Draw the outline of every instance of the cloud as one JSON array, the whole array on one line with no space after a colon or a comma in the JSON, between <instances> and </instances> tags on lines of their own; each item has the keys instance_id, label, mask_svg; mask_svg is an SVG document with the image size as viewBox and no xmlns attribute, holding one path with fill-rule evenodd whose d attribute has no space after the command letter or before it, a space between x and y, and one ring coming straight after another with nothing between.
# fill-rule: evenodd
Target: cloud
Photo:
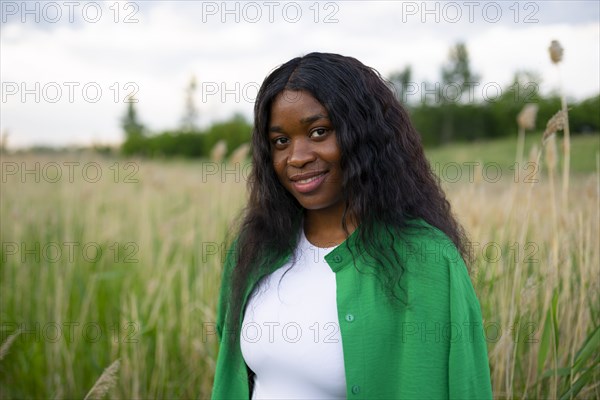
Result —
<instances>
[{"instance_id":1,"label":"cloud","mask_svg":"<svg viewBox=\"0 0 600 400\"><path fill-rule=\"evenodd\" d=\"M64 19L57 23L23 23L14 14L2 27L0 68L3 88L1 129L11 131L11 145L22 146L39 143L58 145L70 143L117 142L122 138L119 120L125 111L127 95L136 91L140 118L154 131L177 127L184 107L184 89L193 74L201 84L200 89L217 89L217 93L199 92L197 96L201 126L225 118L239 111L250 117L256 88L273 68L291 58L313 51L326 51L350 55L377 69L385 76L411 64L415 81L436 81L451 45L460 40L466 41L474 71L480 73L483 82L497 82L502 86L508 84L516 70L528 69L540 72L544 79L542 91L547 92L558 87L557 70L549 61L547 47L552 39L559 39L566 51L561 71L565 88L570 95L581 98L599 93L599 50L598 2L580 2L577 8L566 2L529 2L539 7L526 9L524 3L519 3L517 23L514 3L499 2L502 17L493 23L491 2L478 3L471 22L464 2L456 2L461 12L460 20L444 2L428 3L424 10L419 2L358 2L285 3L279 1L271 11L264 3L229 2L226 9L220 9L222 2L136 2L137 9L125 8L130 2L102 3L102 18L93 24L75 13L73 24ZM62 97L54 103L47 100L55 95L57 85L62 91ZM22 89L35 90L37 84L40 101L31 92L22 97ZM96 102L90 101L97 86L103 92ZM130 14L137 22L124 24L123 19ZM537 19L536 23L524 23L527 16ZM11 95L7 88L13 90L16 83L19 92ZM120 11L115 23L115 6ZM412 4L420 9L406 8ZM71 87L73 100L69 101Z\"/></svg>"}]
</instances>

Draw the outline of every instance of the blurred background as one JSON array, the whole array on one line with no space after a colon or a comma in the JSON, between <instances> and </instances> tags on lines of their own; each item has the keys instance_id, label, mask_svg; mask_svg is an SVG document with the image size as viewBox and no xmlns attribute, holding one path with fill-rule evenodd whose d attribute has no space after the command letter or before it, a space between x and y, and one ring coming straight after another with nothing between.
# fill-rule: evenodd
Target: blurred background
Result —
<instances>
[{"instance_id":1,"label":"blurred background","mask_svg":"<svg viewBox=\"0 0 600 400\"><path fill-rule=\"evenodd\" d=\"M0 1L1 160L0 225L0 398L208 398L210 393L218 347L214 322L222 265L234 225L246 200L253 104L261 83L270 71L292 58L315 51L338 53L356 58L379 71L407 109L421 136L428 158L470 240L472 280L481 303L495 398L600 398L600 243L600 7L598 1L504 1L500 2L324 1L303 2L111 1Z\"/></svg>"}]
</instances>

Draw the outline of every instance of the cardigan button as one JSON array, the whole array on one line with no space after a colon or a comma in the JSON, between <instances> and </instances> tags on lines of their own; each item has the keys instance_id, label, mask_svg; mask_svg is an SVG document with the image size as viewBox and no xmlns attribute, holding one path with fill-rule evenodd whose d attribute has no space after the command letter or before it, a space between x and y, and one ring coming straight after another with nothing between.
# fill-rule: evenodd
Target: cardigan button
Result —
<instances>
[{"instance_id":1,"label":"cardigan button","mask_svg":"<svg viewBox=\"0 0 600 400\"><path fill-rule=\"evenodd\" d=\"M348 313L345 317L346 321L349 322L353 322L354 320L355 319L353 314Z\"/></svg>"},{"instance_id":2,"label":"cardigan button","mask_svg":"<svg viewBox=\"0 0 600 400\"><path fill-rule=\"evenodd\" d=\"M359 385L356 385L352 386L351 390L353 394L356 394L360 393L360 387Z\"/></svg>"},{"instance_id":3,"label":"cardigan button","mask_svg":"<svg viewBox=\"0 0 600 400\"><path fill-rule=\"evenodd\" d=\"M338 255L337 255L335 256L334 257L334 261L338 263L342 261L342 257Z\"/></svg>"}]
</instances>

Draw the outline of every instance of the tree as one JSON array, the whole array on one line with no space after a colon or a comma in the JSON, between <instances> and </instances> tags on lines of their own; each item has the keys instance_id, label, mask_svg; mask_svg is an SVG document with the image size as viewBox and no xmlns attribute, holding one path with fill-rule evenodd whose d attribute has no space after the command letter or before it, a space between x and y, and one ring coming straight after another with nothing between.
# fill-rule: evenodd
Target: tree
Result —
<instances>
[{"instance_id":1,"label":"tree","mask_svg":"<svg viewBox=\"0 0 600 400\"><path fill-rule=\"evenodd\" d=\"M464 43L460 42L450 49L448 63L442 67L442 79L443 87L439 88L442 91L441 96L442 102L456 102L460 101L465 102L465 98L461 95L466 92L471 94L473 89L476 85L480 77L471 71L468 51ZM467 97L467 101L469 100L473 101L474 99Z\"/></svg>"},{"instance_id":2,"label":"tree","mask_svg":"<svg viewBox=\"0 0 600 400\"><path fill-rule=\"evenodd\" d=\"M193 74L188 85L185 92L185 110L184 115L182 119L182 132L190 132L197 131L196 120L198 116L198 111L195 104L194 97L197 86L196 78Z\"/></svg>"},{"instance_id":3,"label":"tree","mask_svg":"<svg viewBox=\"0 0 600 400\"><path fill-rule=\"evenodd\" d=\"M145 136L145 126L139 122L136 108L135 107L137 100L130 96L127 101L128 105L126 114L121 121L123 130L125 134L125 140L122 145L123 154L130 155L136 154L141 155L147 154L147 144L148 140Z\"/></svg>"},{"instance_id":4,"label":"tree","mask_svg":"<svg viewBox=\"0 0 600 400\"><path fill-rule=\"evenodd\" d=\"M139 137L143 137L145 129L143 125L139 122L135 105L138 101L133 97L129 97L127 101L128 105L126 114L122 119L122 127L125 133L126 140Z\"/></svg>"},{"instance_id":5,"label":"tree","mask_svg":"<svg viewBox=\"0 0 600 400\"><path fill-rule=\"evenodd\" d=\"M454 136L454 126L453 115L456 107L456 103L474 102L475 100L472 95L479 79L479 76L473 73L470 68L468 51L464 43L460 42L450 49L448 63L442 67L442 86L439 88L440 92L441 105L444 110L444 122L442 127L441 138L443 143L451 141ZM465 100L464 93L468 93Z\"/></svg>"},{"instance_id":6,"label":"tree","mask_svg":"<svg viewBox=\"0 0 600 400\"><path fill-rule=\"evenodd\" d=\"M404 104L408 104L408 96L407 91L408 87L411 83L412 71L410 66L406 66L402 71L393 72L390 76L389 80L392 84L396 90L396 95L400 103Z\"/></svg>"}]
</instances>

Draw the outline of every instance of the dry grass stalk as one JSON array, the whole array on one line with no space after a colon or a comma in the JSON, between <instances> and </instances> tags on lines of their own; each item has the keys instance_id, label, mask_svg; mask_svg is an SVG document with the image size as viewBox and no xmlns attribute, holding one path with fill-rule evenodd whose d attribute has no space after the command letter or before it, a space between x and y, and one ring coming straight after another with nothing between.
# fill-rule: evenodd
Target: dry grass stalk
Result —
<instances>
[{"instance_id":1,"label":"dry grass stalk","mask_svg":"<svg viewBox=\"0 0 600 400\"><path fill-rule=\"evenodd\" d=\"M549 171L549 175L553 175L553 171L555 170L557 162L557 156L556 135L550 135L545 146L546 147L545 158L546 165Z\"/></svg>"},{"instance_id":2,"label":"dry grass stalk","mask_svg":"<svg viewBox=\"0 0 600 400\"><path fill-rule=\"evenodd\" d=\"M10 335L0 348L0 362L7 355L9 350L13 343L20 334L22 330L18 329L14 333Z\"/></svg>"},{"instance_id":3,"label":"dry grass stalk","mask_svg":"<svg viewBox=\"0 0 600 400\"><path fill-rule=\"evenodd\" d=\"M210 155L211 161L216 162L221 162L224 158L226 154L227 150L227 145L225 141L223 140L219 140L215 145L211 151Z\"/></svg>"},{"instance_id":4,"label":"dry grass stalk","mask_svg":"<svg viewBox=\"0 0 600 400\"><path fill-rule=\"evenodd\" d=\"M520 310L521 314L526 314L530 310L530 306L532 303L533 296L535 296L538 284L533 276L529 276L526 280L524 284L521 289L520 298Z\"/></svg>"},{"instance_id":5,"label":"dry grass stalk","mask_svg":"<svg viewBox=\"0 0 600 400\"><path fill-rule=\"evenodd\" d=\"M119 371L120 365L120 360L118 359L107 368L104 371L100 377L96 382L92 388L85 397L84 400L99 400L103 398L108 392L111 389L116 385L118 379L117 375Z\"/></svg>"},{"instance_id":6,"label":"dry grass stalk","mask_svg":"<svg viewBox=\"0 0 600 400\"><path fill-rule=\"evenodd\" d=\"M570 167L570 132L568 118L568 109L565 94L562 87L559 64L562 61L564 49L557 40L553 40L549 48L551 61L556 65L559 77L559 82L561 97L561 105L564 115L564 119L563 153L564 157L563 168L563 188L562 196L563 204L566 205L568 201L569 173Z\"/></svg>"},{"instance_id":7,"label":"dry grass stalk","mask_svg":"<svg viewBox=\"0 0 600 400\"><path fill-rule=\"evenodd\" d=\"M570 132L568 118L568 113L566 100L563 94L562 99L562 109L564 116L564 126L563 147L563 159L564 157L563 166L563 204L566 205L568 200L569 175L570 167Z\"/></svg>"},{"instance_id":8,"label":"dry grass stalk","mask_svg":"<svg viewBox=\"0 0 600 400\"><path fill-rule=\"evenodd\" d=\"M554 181L554 173L557 163L557 156L556 135L550 135L546 144L545 160L548 171L548 178L550 186L551 205L553 222L553 226L555 234L552 241L552 246L554 258L554 262L558 262L558 220Z\"/></svg>"},{"instance_id":9,"label":"dry grass stalk","mask_svg":"<svg viewBox=\"0 0 600 400\"><path fill-rule=\"evenodd\" d=\"M564 128L564 112L561 110L551 117L544 132L542 140L542 147L546 147L546 161L549 167L549 180L551 201L553 229L554 233L552 240L553 261L555 262L558 258L558 242L559 234L557 224L557 208L555 200L555 194L553 173L556 160L556 152L555 133ZM515 267L511 289L508 318L508 323L512 324L515 319L518 305L515 300L518 288L521 287L521 277L522 263L517 260ZM522 222L517 243L524 243L526 236L530 218L532 190L537 179L532 179L526 198L525 213L525 220ZM512 384L514 379L515 363L517 356L517 346L513 346L510 352L511 356L506 358L506 367L505 381L506 388L509 393L513 392ZM530 157L536 157L535 165L536 169L540 164L542 152L538 152L537 148L530 153ZM550 145L546 146L548 141L550 141ZM556 387L554 391L556 394Z\"/></svg>"},{"instance_id":10,"label":"dry grass stalk","mask_svg":"<svg viewBox=\"0 0 600 400\"><path fill-rule=\"evenodd\" d=\"M538 146L535 143L531 148L530 150L528 159L530 163L537 163L537 158L539 150Z\"/></svg>"}]
</instances>

